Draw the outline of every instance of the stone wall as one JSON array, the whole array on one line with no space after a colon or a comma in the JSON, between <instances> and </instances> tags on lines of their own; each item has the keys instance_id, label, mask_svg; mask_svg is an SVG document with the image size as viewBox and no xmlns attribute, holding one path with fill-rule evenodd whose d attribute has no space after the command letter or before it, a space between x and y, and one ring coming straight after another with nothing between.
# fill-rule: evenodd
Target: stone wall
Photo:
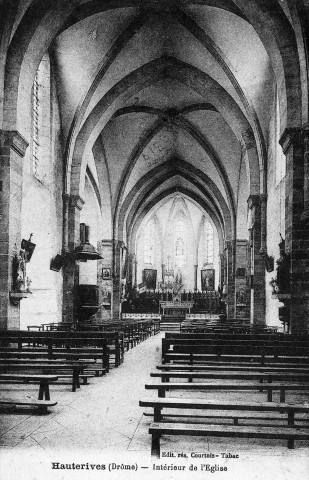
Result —
<instances>
[{"instance_id":1,"label":"stone wall","mask_svg":"<svg viewBox=\"0 0 309 480\"><path fill-rule=\"evenodd\" d=\"M32 281L31 286L32 294L21 301L20 310L20 328L24 329L29 325L40 325L41 323L58 322L62 320L62 270L58 272L50 270L50 263L52 258L61 253L62 245L62 218L63 214L62 199L62 188L63 183L62 160L59 108L54 84L47 81L46 92L43 100L45 124L42 128L44 135L44 147L40 152L39 165L40 169L36 178L33 173L31 144L27 150L24 160L24 170L22 192L21 238L29 239L29 234L33 233L32 242L37 244L31 260L27 265L27 275ZM49 111L51 112L50 117L45 113Z\"/></svg>"},{"instance_id":2,"label":"stone wall","mask_svg":"<svg viewBox=\"0 0 309 480\"><path fill-rule=\"evenodd\" d=\"M279 321L278 310L279 306L283 306L272 293L272 288L269 284L272 278L276 278L276 262L279 257L279 249L278 245L280 241L280 233L285 237L285 178L278 182L278 171L276 175L276 167L277 159L282 156L282 149L278 141L279 136L278 131L279 127L276 123L276 97L274 94L274 99L271 108L272 114L269 127L268 142L268 157L267 180L267 189L268 193L267 202L267 255L274 257L274 272L265 272L266 284L266 324L272 326L282 327L282 323Z\"/></svg>"}]
</instances>

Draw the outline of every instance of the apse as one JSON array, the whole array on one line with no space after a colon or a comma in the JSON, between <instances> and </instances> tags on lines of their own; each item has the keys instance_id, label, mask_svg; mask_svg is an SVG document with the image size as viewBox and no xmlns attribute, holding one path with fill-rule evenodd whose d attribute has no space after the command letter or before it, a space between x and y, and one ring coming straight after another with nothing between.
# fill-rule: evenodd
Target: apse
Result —
<instances>
[{"instance_id":1,"label":"apse","mask_svg":"<svg viewBox=\"0 0 309 480\"><path fill-rule=\"evenodd\" d=\"M135 245L135 253L137 261L136 282L138 288L157 290L161 292L170 291L187 292L211 290L216 290L221 280L219 270L219 243L217 231L207 212L195 202L183 194L175 193L151 209L140 224Z\"/></svg>"}]
</instances>

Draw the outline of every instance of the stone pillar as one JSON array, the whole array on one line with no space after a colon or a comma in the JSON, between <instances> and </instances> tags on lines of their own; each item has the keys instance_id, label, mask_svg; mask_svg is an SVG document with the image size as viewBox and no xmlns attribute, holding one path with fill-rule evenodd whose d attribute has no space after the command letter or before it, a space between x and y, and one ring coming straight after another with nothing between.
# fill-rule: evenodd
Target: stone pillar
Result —
<instances>
[{"instance_id":1,"label":"stone pillar","mask_svg":"<svg viewBox=\"0 0 309 480\"><path fill-rule=\"evenodd\" d=\"M194 265L194 291L197 291L197 281L198 269L198 265Z\"/></svg>"},{"instance_id":2,"label":"stone pillar","mask_svg":"<svg viewBox=\"0 0 309 480\"><path fill-rule=\"evenodd\" d=\"M235 265L235 289L236 307L235 316L243 318L249 318L250 314L250 291L247 285L247 266L248 244L248 239L237 239L236 242Z\"/></svg>"},{"instance_id":3,"label":"stone pillar","mask_svg":"<svg viewBox=\"0 0 309 480\"><path fill-rule=\"evenodd\" d=\"M226 271L225 284L226 282L226 302L227 318L235 318L235 281L234 274L235 258L234 256L235 252L235 248L234 241L226 241L225 244Z\"/></svg>"},{"instance_id":4,"label":"stone pillar","mask_svg":"<svg viewBox=\"0 0 309 480\"><path fill-rule=\"evenodd\" d=\"M248 206L251 211L252 224L251 225L251 237L250 241L251 247L251 307L250 320L252 324L261 325L265 324L265 265L264 252L261 246L261 199L259 195L251 195L248 200Z\"/></svg>"},{"instance_id":5,"label":"stone pillar","mask_svg":"<svg viewBox=\"0 0 309 480\"><path fill-rule=\"evenodd\" d=\"M303 187L304 197L304 208L302 216L303 221L309 221L309 122L303 128L303 137L304 159L304 183ZM282 138L283 142L284 142L284 137Z\"/></svg>"},{"instance_id":6,"label":"stone pillar","mask_svg":"<svg viewBox=\"0 0 309 480\"><path fill-rule=\"evenodd\" d=\"M220 261L219 266L219 284L222 289L223 284L225 281L225 259L224 254L220 253L219 256Z\"/></svg>"},{"instance_id":7,"label":"stone pillar","mask_svg":"<svg viewBox=\"0 0 309 480\"><path fill-rule=\"evenodd\" d=\"M134 264L135 262L134 275L134 286L137 287L137 268L138 262L135 257L135 261Z\"/></svg>"},{"instance_id":8,"label":"stone pillar","mask_svg":"<svg viewBox=\"0 0 309 480\"><path fill-rule=\"evenodd\" d=\"M135 278L135 272L136 256L134 253L130 253L132 254L129 254L129 266L128 279L131 285L131 287L132 289L134 284Z\"/></svg>"},{"instance_id":9,"label":"stone pillar","mask_svg":"<svg viewBox=\"0 0 309 480\"><path fill-rule=\"evenodd\" d=\"M120 320L121 312L121 253L123 245L124 245L122 241L118 241L114 241L113 256L113 291L112 314L112 318L116 321Z\"/></svg>"},{"instance_id":10,"label":"stone pillar","mask_svg":"<svg viewBox=\"0 0 309 480\"><path fill-rule=\"evenodd\" d=\"M265 254L267 251L267 194L260 194L260 199L261 219L261 233L260 252L261 254Z\"/></svg>"},{"instance_id":11,"label":"stone pillar","mask_svg":"<svg viewBox=\"0 0 309 480\"><path fill-rule=\"evenodd\" d=\"M163 262L162 264L162 282L164 282L165 272L166 266Z\"/></svg>"},{"instance_id":12,"label":"stone pillar","mask_svg":"<svg viewBox=\"0 0 309 480\"><path fill-rule=\"evenodd\" d=\"M0 279L0 328L7 329L20 329L20 308L19 303L15 306L10 303L9 294L12 287L12 266L13 256L15 252L19 253L21 242L21 222L22 200L23 166L23 159L29 143L16 131L0 131L0 222L1 226L0 233L0 268L1 272Z\"/></svg>"},{"instance_id":13,"label":"stone pillar","mask_svg":"<svg viewBox=\"0 0 309 480\"><path fill-rule=\"evenodd\" d=\"M69 250L68 243L69 213L70 199L70 195L66 194L63 194L63 242L62 251L65 255Z\"/></svg>"},{"instance_id":14,"label":"stone pillar","mask_svg":"<svg viewBox=\"0 0 309 480\"><path fill-rule=\"evenodd\" d=\"M74 288L79 282L79 265L68 253L67 260L63 268L63 322L73 322L76 320L76 313L74 309ZM73 195L66 199L66 201L68 216L68 223L67 221L68 229L67 235L68 243L64 242L64 248L68 248L69 253L74 251L74 250L80 243L80 212L84 204L84 200L77 195ZM66 231L64 237L66 239Z\"/></svg>"},{"instance_id":15,"label":"stone pillar","mask_svg":"<svg viewBox=\"0 0 309 480\"><path fill-rule=\"evenodd\" d=\"M113 304L113 274L112 276L113 268L113 241L109 239L104 239L100 242L101 244L101 253L103 260L101 261L102 269L110 269L111 274L109 279L103 279L101 276L101 282L98 283L99 287L102 285L102 291L100 287L99 290L103 298L103 292L106 298L106 292L108 292L108 297L110 301L110 305L103 305L101 309L101 316L102 320L110 320L114 317L112 316Z\"/></svg>"},{"instance_id":16,"label":"stone pillar","mask_svg":"<svg viewBox=\"0 0 309 480\"><path fill-rule=\"evenodd\" d=\"M286 156L286 184L285 189L286 193L285 224L285 243L286 251L290 256L290 329L291 333L304 333L308 330L309 322L309 229L307 212L308 206L308 130L306 127L303 136L300 129L286 129L280 139L280 143Z\"/></svg>"}]
</instances>

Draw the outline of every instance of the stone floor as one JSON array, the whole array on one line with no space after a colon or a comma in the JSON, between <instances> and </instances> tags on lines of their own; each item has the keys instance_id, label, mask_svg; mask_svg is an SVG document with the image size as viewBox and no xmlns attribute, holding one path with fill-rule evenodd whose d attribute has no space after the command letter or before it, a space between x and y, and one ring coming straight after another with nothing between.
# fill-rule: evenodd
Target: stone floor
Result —
<instances>
[{"instance_id":1,"label":"stone floor","mask_svg":"<svg viewBox=\"0 0 309 480\"><path fill-rule=\"evenodd\" d=\"M139 405L139 399L144 396L157 395L157 391L145 390L145 383L151 381L149 375L160 361L160 334L147 340L125 354L125 363L104 377L90 379L90 384L82 387L78 392L72 393L69 386L53 385L51 391L51 399L59 402L49 415L42 416L27 414L5 414L0 416L0 478L4 480L23 479L27 480L48 479L78 479L82 474L84 478L102 478L106 474L112 479L154 476L158 479L188 478L199 479L211 474L203 465L227 467L227 471L215 471L215 478L234 479L265 479L274 477L278 480L302 479L309 478L309 445L297 442L295 450L288 450L285 441L198 438L190 437L162 437L161 450L175 456L152 460L150 456L150 438L147 427L152 417L143 415L143 410ZM52 462L63 464L88 464L88 472L69 469L52 469ZM220 392L220 398L256 400L255 394L240 392L225 394ZM37 396L38 386L23 387L15 386L18 396ZM214 460L207 460L193 455L209 453L220 455ZM0 385L0 395L8 398L11 386ZM238 459L221 459L222 452L240 455ZM96 465L105 465L106 472L90 467L91 462ZM303 395L288 399L299 402L308 401ZM137 471L121 468L129 465L137 465ZM187 396L188 392L178 392L178 396ZM177 455L186 453L187 459ZM165 465L173 469L161 470ZM212 398L215 394L211 392L207 398ZM173 470L183 466L184 470Z\"/></svg>"}]
</instances>

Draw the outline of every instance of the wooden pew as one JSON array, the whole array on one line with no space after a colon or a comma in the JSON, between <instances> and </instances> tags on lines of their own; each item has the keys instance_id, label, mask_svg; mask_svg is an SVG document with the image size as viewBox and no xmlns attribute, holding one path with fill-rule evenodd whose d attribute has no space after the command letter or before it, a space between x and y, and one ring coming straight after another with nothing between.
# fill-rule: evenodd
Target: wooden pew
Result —
<instances>
[{"instance_id":1,"label":"wooden pew","mask_svg":"<svg viewBox=\"0 0 309 480\"><path fill-rule=\"evenodd\" d=\"M167 398L156 398L150 397L139 400L139 406L153 408L154 421L158 422L162 421L163 416L170 416L166 412L162 415L162 409L180 409L185 411L187 417L195 416L190 411L196 409L210 411L226 411L233 412L229 418L233 418L233 424L237 426L244 412L259 412L262 416L253 418L263 420L269 418L262 415L266 412L275 412L281 415L274 418L277 419L285 419L290 427L294 426L296 421L295 414L308 414L309 410L309 405L284 403L254 402L241 402L219 401L199 399ZM298 421L305 421L301 417ZM215 417L220 418L222 413ZM227 418L223 414L221 418ZM204 419L204 416L197 416ZM213 415L209 417L214 419ZM246 416L245 419L250 418Z\"/></svg>"},{"instance_id":2,"label":"wooden pew","mask_svg":"<svg viewBox=\"0 0 309 480\"><path fill-rule=\"evenodd\" d=\"M20 407L25 407L38 408L38 412L42 414L44 414L48 413L48 408L57 405L57 402L50 401L44 400L37 400L39 401L32 400L4 399L0 398L0 406L3 407L9 407L10 411L14 411ZM1 414L1 410L0 408L0 412Z\"/></svg>"},{"instance_id":3,"label":"wooden pew","mask_svg":"<svg viewBox=\"0 0 309 480\"><path fill-rule=\"evenodd\" d=\"M54 382L58 380L58 376L54 375L38 374L40 375L20 374L4 374L0 373L0 381L4 381L8 383L13 383L28 382L32 381L39 382L39 389L38 400L44 400L50 401L50 397L49 384L50 382Z\"/></svg>"},{"instance_id":4,"label":"wooden pew","mask_svg":"<svg viewBox=\"0 0 309 480\"><path fill-rule=\"evenodd\" d=\"M152 434L152 443L151 452L153 456L160 458L160 435L187 435L194 436L243 438L280 439L284 439L288 441L288 448L293 449L295 440L309 440L309 430L284 427L262 427L215 425L176 423L152 423L149 428L149 433Z\"/></svg>"},{"instance_id":5,"label":"wooden pew","mask_svg":"<svg viewBox=\"0 0 309 480\"><path fill-rule=\"evenodd\" d=\"M24 353L29 352L29 358L32 351L34 358L34 353L42 353L42 357L46 357L46 350L50 359L59 358L84 359L102 359L102 365L108 372L109 368L109 352L107 344L108 339L101 336L76 336L67 332L25 332L21 333L19 330L17 333L10 331L2 333L0 341L0 356L9 358L9 352L17 351L15 347L5 345L17 344L17 348L21 353L19 357L25 357Z\"/></svg>"},{"instance_id":6,"label":"wooden pew","mask_svg":"<svg viewBox=\"0 0 309 480\"><path fill-rule=\"evenodd\" d=\"M309 348L307 345L291 343L272 343L272 344L261 341L253 340L216 340L215 342L211 340L189 339L162 339L162 358L164 363L168 354L187 354L191 355L196 354L212 354L219 357L222 355L250 355L272 356L276 359L283 356L309 356Z\"/></svg>"},{"instance_id":7,"label":"wooden pew","mask_svg":"<svg viewBox=\"0 0 309 480\"><path fill-rule=\"evenodd\" d=\"M168 382L170 378L185 378L192 381L194 379L209 379L232 380L257 380L261 382L264 381L270 383L274 381L292 381L305 382L309 383L309 373L293 372L288 372L272 371L268 370L260 372L261 371L220 371L211 370L207 371L179 371L157 372L151 372L150 377L158 377Z\"/></svg>"},{"instance_id":8,"label":"wooden pew","mask_svg":"<svg viewBox=\"0 0 309 480\"><path fill-rule=\"evenodd\" d=\"M304 373L309 375L309 364L302 366L294 364L286 363L276 364L274 363L268 366L262 366L258 364L247 363L247 364L242 363L242 364L222 362L215 362L212 364L209 363L205 364L194 365L190 364L165 364L157 365L156 368L163 371L210 371L210 370L223 372L226 371L261 372L275 372Z\"/></svg>"},{"instance_id":9,"label":"wooden pew","mask_svg":"<svg viewBox=\"0 0 309 480\"><path fill-rule=\"evenodd\" d=\"M273 398L273 391L280 391L280 402L285 402L287 391L309 392L309 384L295 384L273 383L265 383L261 384L255 383L209 383L199 382L201 383L181 382L164 382L162 383L153 383L145 385L145 389L158 390L158 397L163 398L165 397L165 392L173 390L187 390L192 391L196 390L205 391L247 391L267 391L267 401L272 402Z\"/></svg>"},{"instance_id":10,"label":"wooden pew","mask_svg":"<svg viewBox=\"0 0 309 480\"><path fill-rule=\"evenodd\" d=\"M240 334L242 333L226 333L222 334L214 332L202 333L185 333L169 332L165 332L165 339L193 339L204 340L208 339L219 340L250 340L268 342L272 344L277 344L283 342L288 342L294 344L298 344L298 343L309 346L309 335L302 335L288 334L278 333L274 334L260 333Z\"/></svg>"},{"instance_id":11,"label":"wooden pew","mask_svg":"<svg viewBox=\"0 0 309 480\"><path fill-rule=\"evenodd\" d=\"M0 365L4 366L18 364L22 363L26 364L31 363L39 363L43 366L48 365L54 365L56 368L62 361L66 366L66 360L55 360L57 359L52 360L48 358L41 358L37 359L33 358L23 358L19 359L15 358L4 358L0 357ZM94 359L88 359L86 360L74 361L74 363L81 363L84 367L84 373L80 375L80 378L89 377L93 376L92 374L97 377L106 373L105 368L96 363Z\"/></svg>"},{"instance_id":12,"label":"wooden pew","mask_svg":"<svg viewBox=\"0 0 309 480\"><path fill-rule=\"evenodd\" d=\"M88 366L84 363L68 363L50 364L37 362L25 363L13 363L0 363L0 371L2 375L4 371L5 372L17 371L21 370L26 371L39 370L43 372L51 372L57 375L57 379L66 377L69 375L62 375L58 372L68 371L72 370L72 374L70 374L70 378L72 378L72 392L76 392L76 388L80 388L80 378L82 377L85 381L90 375L83 375L84 369ZM27 373L23 374L27 376Z\"/></svg>"}]
</instances>

